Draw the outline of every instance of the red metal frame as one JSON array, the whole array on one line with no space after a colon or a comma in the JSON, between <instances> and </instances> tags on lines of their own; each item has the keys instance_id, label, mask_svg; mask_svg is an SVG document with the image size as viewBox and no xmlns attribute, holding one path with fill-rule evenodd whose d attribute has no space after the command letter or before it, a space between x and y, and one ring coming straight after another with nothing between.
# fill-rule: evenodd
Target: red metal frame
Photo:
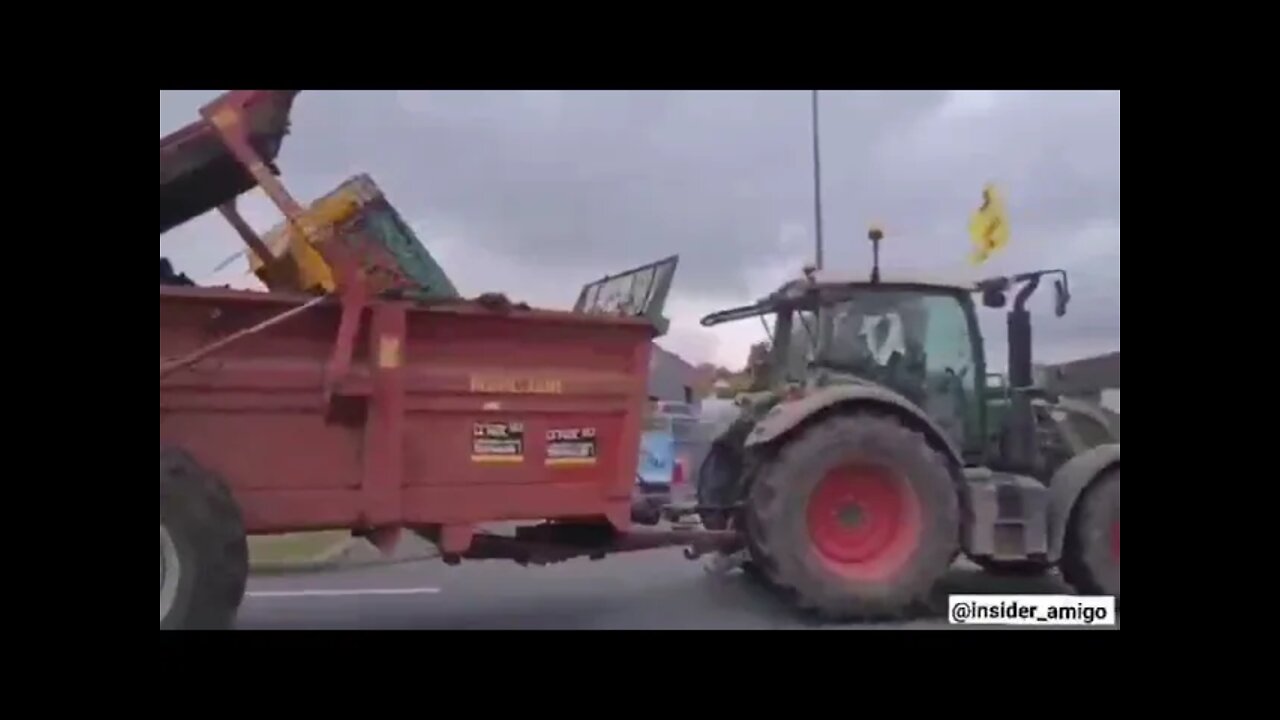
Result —
<instances>
[{"instance_id":1,"label":"red metal frame","mask_svg":"<svg viewBox=\"0 0 1280 720\"><path fill-rule=\"evenodd\" d=\"M261 98L263 91L239 90L226 93L200 109L201 116L216 129L231 152L249 172L268 196L281 210L289 220L293 221L303 214L303 209L270 171L263 159L251 145L249 137L249 128L244 127L244 119L247 115L247 106Z\"/></svg>"},{"instance_id":2,"label":"red metal frame","mask_svg":"<svg viewBox=\"0 0 1280 720\"><path fill-rule=\"evenodd\" d=\"M160 138L160 230L161 234L254 188L257 183L234 154L230 152L222 132L204 118ZM261 91L236 91L228 96L232 99L242 134L261 157L259 159L275 173L274 161L288 132L289 118L297 91ZM226 104L226 97L215 102Z\"/></svg>"},{"instance_id":3,"label":"red metal frame","mask_svg":"<svg viewBox=\"0 0 1280 720\"><path fill-rule=\"evenodd\" d=\"M493 312L471 304L431 308L384 300L363 303L342 300L321 302L287 320L249 334L160 379L161 443L179 445L226 479L241 505L250 533L342 528L365 530L403 526L438 529L445 552L465 552L475 523L517 519L594 518L624 530L630 526L630 503L653 328L645 321L546 311ZM179 357L301 306L313 298L204 288L161 287L161 357ZM528 444L523 464L486 466L470 462L472 422L496 419L524 422ZM599 429L599 458L595 467L549 467L544 464L546 429L587 425ZM473 391L472 380L478 375L556 380L557 394Z\"/></svg>"}]
</instances>

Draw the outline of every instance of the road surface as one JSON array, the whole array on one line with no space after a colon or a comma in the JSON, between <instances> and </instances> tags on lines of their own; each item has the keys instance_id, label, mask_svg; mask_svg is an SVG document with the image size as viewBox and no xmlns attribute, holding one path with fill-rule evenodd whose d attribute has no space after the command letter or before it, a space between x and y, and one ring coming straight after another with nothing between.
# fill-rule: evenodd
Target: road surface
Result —
<instances>
[{"instance_id":1,"label":"road surface","mask_svg":"<svg viewBox=\"0 0 1280 720\"><path fill-rule=\"evenodd\" d=\"M252 578L240 615L240 629L652 629L951 628L944 616L946 593L1067 593L1056 579L996 579L958 565L942 584L939 612L907 623L839 626L817 626L797 616L772 595L756 587L739 572L717 579L704 574L701 562L686 561L675 548L611 557L601 561L577 560L553 566L522 568L506 561L472 562L451 568L433 560L296 575Z\"/></svg>"}]
</instances>

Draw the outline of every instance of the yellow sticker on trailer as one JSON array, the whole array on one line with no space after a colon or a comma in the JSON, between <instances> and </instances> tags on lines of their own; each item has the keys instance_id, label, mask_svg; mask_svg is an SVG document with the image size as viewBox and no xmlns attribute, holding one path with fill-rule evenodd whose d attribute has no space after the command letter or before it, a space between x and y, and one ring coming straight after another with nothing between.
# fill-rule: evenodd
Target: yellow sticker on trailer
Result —
<instances>
[{"instance_id":1,"label":"yellow sticker on trailer","mask_svg":"<svg viewBox=\"0 0 1280 720\"><path fill-rule=\"evenodd\" d=\"M382 336L379 342L378 363L378 367L382 369L392 369L401 367L403 363L403 357L401 341L398 337L390 336Z\"/></svg>"},{"instance_id":2,"label":"yellow sticker on trailer","mask_svg":"<svg viewBox=\"0 0 1280 720\"><path fill-rule=\"evenodd\" d=\"M234 126L239 123L240 119L239 111L233 107L223 107L215 112L210 118L211 123L220 130Z\"/></svg>"}]
</instances>

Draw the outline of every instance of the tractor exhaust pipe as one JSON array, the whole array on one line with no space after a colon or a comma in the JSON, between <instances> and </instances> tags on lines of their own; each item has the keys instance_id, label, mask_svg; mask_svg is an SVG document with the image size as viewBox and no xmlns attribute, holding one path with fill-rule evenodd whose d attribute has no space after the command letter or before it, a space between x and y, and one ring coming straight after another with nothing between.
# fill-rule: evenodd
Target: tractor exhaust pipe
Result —
<instances>
[{"instance_id":1,"label":"tractor exhaust pipe","mask_svg":"<svg viewBox=\"0 0 1280 720\"><path fill-rule=\"evenodd\" d=\"M1013 471L1029 474L1034 472L1036 453L1035 425L1029 391L1033 388L1032 329L1030 312L1026 308L1026 302L1039 286L1040 275L1033 275L1017 293L1013 309L1007 314L1008 350L1008 367L1011 396L1009 446L1007 450L1007 459Z\"/></svg>"},{"instance_id":2,"label":"tractor exhaust pipe","mask_svg":"<svg viewBox=\"0 0 1280 720\"><path fill-rule=\"evenodd\" d=\"M1008 381L1011 405L1005 446L1001 455L1011 471L1034 475L1038 464L1036 433L1031 394L1034 389L1031 316L1025 304L1038 288L1042 277L1048 274L1061 276L1054 283L1054 313L1059 318L1065 315L1070 298L1066 271L1054 269L996 278L979 283L976 289L982 292L984 306L1002 309L1006 303L1006 291L1013 285L1022 284L1015 297L1014 307L1007 314L1008 362Z\"/></svg>"}]
</instances>

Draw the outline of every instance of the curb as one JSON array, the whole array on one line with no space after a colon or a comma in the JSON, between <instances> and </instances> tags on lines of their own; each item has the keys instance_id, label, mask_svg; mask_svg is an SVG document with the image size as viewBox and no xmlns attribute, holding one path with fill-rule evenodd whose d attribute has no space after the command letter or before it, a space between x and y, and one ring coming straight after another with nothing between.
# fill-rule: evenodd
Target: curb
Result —
<instances>
[{"instance_id":1,"label":"curb","mask_svg":"<svg viewBox=\"0 0 1280 720\"><path fill-rule=\"evenodd\" d=\"M337 569L353 569L367 567L403 564L437 558L438 554L431 552L418 552L403 556L384 556L365 541L358 538L349 538L314 557L296 561L288 561L264 562L253 565L250 570L252 575L266 576L308 573ZM369 557L346 557L353 551L363 546L369 547L373 555Z\"/></svg>"}]
</instances>

